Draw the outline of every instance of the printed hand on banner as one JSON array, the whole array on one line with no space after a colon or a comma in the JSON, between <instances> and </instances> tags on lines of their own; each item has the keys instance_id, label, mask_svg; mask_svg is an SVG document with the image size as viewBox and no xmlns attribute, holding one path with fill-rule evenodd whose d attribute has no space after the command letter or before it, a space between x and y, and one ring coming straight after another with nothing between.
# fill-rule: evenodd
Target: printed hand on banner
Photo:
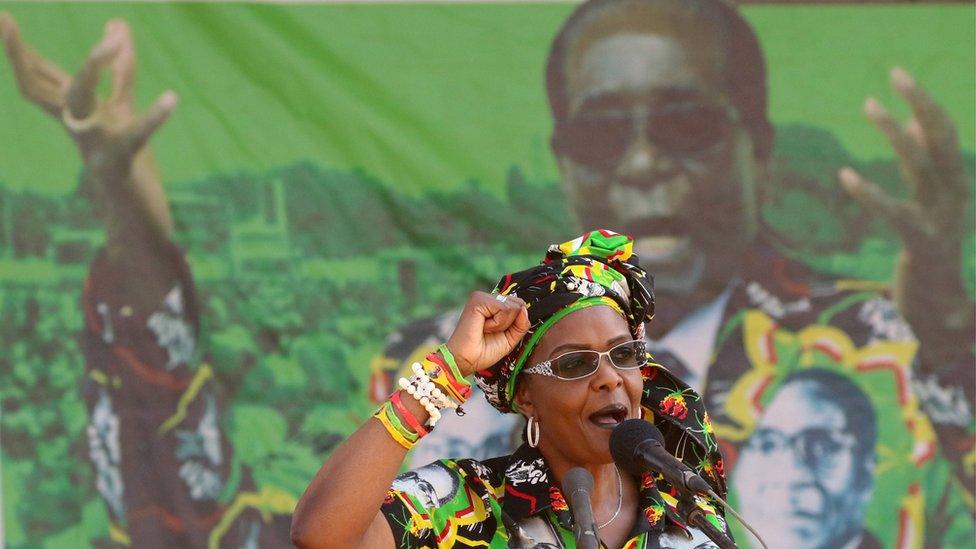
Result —
<instances>
[{"instance_id":1,"label":"printed hand on banner","mask_svg":"<svg viewBox=\"0 0 976 549\"><path fill-rule=\"evenodd\" d=\"M166 121L176 105L177 95L171 91L164 92L144 115L136 113L133 104L135 53L130 29L123 20L111 20L106 25L103 37L91 50L80 70L72 77L54 63L35 52L22 38L13 16L3 11L0 15L0 33L22 95L62 123L77 144L94 187L94 198L106 219L109 244L124 244L134 234L145 235L145 228L156 236L167 237L172 230L172 220L159 175L147 143L152 134ZM108 67L112 75L111 94L104 99L97 96L96 90L101 70Z\"/></svg>"},{"instance_id":2,"label":"printed hand on banner","mask_svg":"<svg viewBox=\"0 0 976 549\"><path fill-rule=\"evenodd\" d=\"M937 368L939 362L968 353L973 343L973 304L967 293L961 272L967 208L970 201L970 182L964 168L956 127L948 115L904 69L894 68L891 72L891 85L911 107L912 115L906 123L898 122L875 98L867 98L864 107L865 114L889 141L898 158L902 175L909 189L909 199L898 200L848 166L839 171L840 182L844 189L868 211L885 219L900 234L903 244L894 280L894 297L899 309L920 341L922 365Z\"/></svg>"}]
</instances>

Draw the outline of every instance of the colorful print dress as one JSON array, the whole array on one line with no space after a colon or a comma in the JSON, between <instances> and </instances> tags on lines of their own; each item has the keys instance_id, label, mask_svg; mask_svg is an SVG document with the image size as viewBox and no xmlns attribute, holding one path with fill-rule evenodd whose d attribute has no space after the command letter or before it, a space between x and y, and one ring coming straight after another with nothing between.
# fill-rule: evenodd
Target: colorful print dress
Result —
<instances>
[{"instance_id":1,"label":"colorful print dress","mask_svg":"<svg viewBox=\"0 0 976 549\"><path fill-rule=\"evenodd\" d=\"M510 542L522 542L518 547L575 548L571 513L544 460L536 449L523 445L513 454L483 461L468 459L444 459L401 475L394 482L381 509L392 529L397 548L491 547L507 548ZM627 549L697 547L716 547L701 532L684 524L679 517L677 500L673 491L660 479L645 473L640 481L639 502L640 516L623 548ZM709 500L697 499L695 503L705 510L710 521L726 531L725 517Z\"/></svg>"},{"instance_id":2,"label":"colorful print dress","mask_svg":"<svg viewBox=\"0 0 976 549\"><path fill-rule=\"evenodd\" d=\"M518 530L524 533L520 547L575 548L571 512L543 457L536 449L523 445L510 455L485 460L463 459L443 459L400 475L391 486L381 510L391 527L398 548L486 547L507 548ZM644 385L642 404L646 418L651 418L664 435L666 447L709 482L717 494L725 498L726 488L722 462L709 418L697 394L660 365L650 363L642 370ZM716 546L701 532L684 524L682 510L693 502L679 500L677 491L658 475L644 474L640 480L639 505L641 515L623 549L638 549L694 547L704 549ZM729 532L723 509L712 498L696 497L693 503L703 510L709 521L720 530Z\"/></svg>"}]
</instances>

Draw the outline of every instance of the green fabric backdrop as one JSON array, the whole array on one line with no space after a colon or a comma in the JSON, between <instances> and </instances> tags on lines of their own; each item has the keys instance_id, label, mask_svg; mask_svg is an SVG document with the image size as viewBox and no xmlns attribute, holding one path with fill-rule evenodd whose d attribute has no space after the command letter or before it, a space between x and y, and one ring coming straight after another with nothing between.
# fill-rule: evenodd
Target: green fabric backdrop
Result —
<instances>
[{"instance_id":1,"label":"green fabric backdrop","mask_svg":"<svg viewBox=\"0 0 976 549\"><path fill-rule=\"evenodd\" d=\"M180 93L178 111L152 141L177 218L177 241L186 247L204 298L204 350L231 397L227 428L241 459L260 471L255 480L298 496L328 452L370 412L368 363L389 333L417 318L458 306L471 288L493 283L497 274L538 258L542 243L560 240L577 230L561 198L548 141L552 125L544 95L543 70L549 43L573 4L287 5L6 3L28 41L63 66L76 68L110 17L124 17L133 27L138 53L137 103L144 108L165 88ZM0 194L3 238L0 242L0 458L2 462L3 535L9 547L75 547L107 536L108 518L94 487L85 447L86 411L78 391L84 361L72 336L83 326L77 300L86 266L103 238L95 216L76 193L81 163L62 129L20 98L8 64L0 62ZM852 162L890 189L898 189L891 149L860 113L865 96L874 95L901 117L907 110L888 85L888 68L903 65L947 108L957 125L970 170L976 139L976 34L972 6L750 6L743 10L758 33L768 62L771 119L780 131L777 152L820 183L816 189L779 189L763 213L769 225L795 243L794 255L824 272L887 281L898 245L889 230L877 224L857 225L861 212L836 214L835 168ZM419 268L412 293L392 267L405 258L459 265L439 283ZM261 230L273 244L290 246L287 276L271 267L274 253L232 235ZM972 291L975 270L971 229L964 269ZM284 343L268 346L265 331L283 334ZM475 259L465 253L470 245L483 252ZM962 529L952 539L966 539L973 531ZM433 215L442 225L423 227Z\"/></svg>"}]
</instances>

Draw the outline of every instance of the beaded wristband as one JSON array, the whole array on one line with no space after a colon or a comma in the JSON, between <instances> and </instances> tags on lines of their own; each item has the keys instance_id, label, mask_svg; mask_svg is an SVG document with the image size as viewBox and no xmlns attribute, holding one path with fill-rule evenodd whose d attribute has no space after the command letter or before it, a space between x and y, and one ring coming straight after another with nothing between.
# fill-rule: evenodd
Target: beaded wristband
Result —
<instances>
[{"instance_id":1,"label":"beaded wristband","mask_svg":"<svg viewBox=\"0 0 976 549\"><path fill-rule=\"evenodd\" d=\"M457 415L465 415L461 406L472 393L471 384L461 376L460 371L453 356L445 345L441 345L436 352L428 354L423 363L416 362L412 364L413 377L401 377L398 382L399 387L415 399L427 410L429 417L427 423L422 425L403 405L399 392L394 393L390 400L392 417L387 416L385 425L390 424L390 428L398 432L399 437L415 442L432 430L442 416L441 410L448 408L454 409ZM415 431L404 433L398 429L400 416Z\"/></svg>"},{"instance_id":2,"label":"beaded wristband","mask_svg":"<svg viewBox=\"0 0 976 549\"><path fill-rule=\"evenodd\" d=\"M407 430L400 424L390 401L386 401L377 411L372 417L378 419L395 441L408 450L414 446L420 438L416 433L412 433Z\"/></svg>"},{"instance_id":3,"label":"beaded wristband","mask_svg":"<svg viewBox=\"0 0 976 549\"><path fill-rule=\"evenodd\" d=\"M444 377L444 370L435 366L431 367L431 372L428 372L426 361L425 364L415 363L411 366L417 378L427 383L428 391L430 395L438 397L444 403L438 407L442 408L447 407L454 408L464 402L465 398L452 396L456 391L450 386L448 378ZM437 375L442 379L441 383L436 383L430 373ZM442 385L446 391L441 390ZM444 392L452 394L450 396Z\"/></svg>"},{"instance_id":4,"label":"beaded wristband","mask_svg":"<svg viewBox=\"0 0 976 549\"><path fill-rule=\"evenodd\" d=\"M399 379L399 386L418 401L428 412L430 416L427 426L433 428L442 416L440 410L447 408L457 409L460 405L443 393L424 370L420 363L415 362L412 366L415 375L409 379L404 377Z\"/></svg>"}]
</instances>

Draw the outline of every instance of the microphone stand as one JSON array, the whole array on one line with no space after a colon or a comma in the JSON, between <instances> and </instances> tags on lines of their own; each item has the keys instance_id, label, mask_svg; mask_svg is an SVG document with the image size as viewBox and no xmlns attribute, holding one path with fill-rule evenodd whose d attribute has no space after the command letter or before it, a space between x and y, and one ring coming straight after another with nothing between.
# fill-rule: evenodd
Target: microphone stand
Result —
<instances>
[{"instance_id":1,"label":"microphone stand","mask_svg":"<svg viewBox=\"0 0 976 549\"><path fill-rule=\"evenodd\" d=\"M700 530L721 549L739 549L731 537L708 521L705 512L694 503L693 495L683 490L678 490L678 509L679 513L685 520L688 525L696 527Z\"/></svg>"},{"instance_id":2,"label":"microphone stand","mask_svg":"<svg viewBox=\"0 0 976 549\"><path fill-rule=\"evenodd\" d=\"M502 510L501 517L502 521L509 533L510 537L507 545L507 549L532 549L538 546L536 541L526 534L522 528L508 515Z\"/></svg>"}]
</instances>

